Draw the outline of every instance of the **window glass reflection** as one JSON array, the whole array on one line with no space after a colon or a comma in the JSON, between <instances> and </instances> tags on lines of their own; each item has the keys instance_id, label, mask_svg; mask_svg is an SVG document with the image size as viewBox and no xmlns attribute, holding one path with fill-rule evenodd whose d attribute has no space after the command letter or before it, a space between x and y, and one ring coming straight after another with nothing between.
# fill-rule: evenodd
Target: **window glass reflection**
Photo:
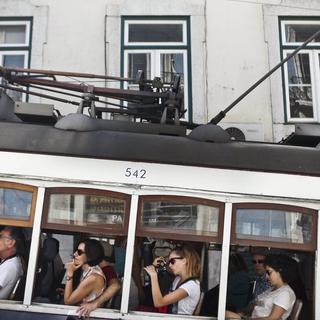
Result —
<instances>
[{"instance_id":1,"label":"window glass reflection","mask_svg":"<svg viewBox=\"0 0 320 320\"><path fill-rule=\"evenodd\" d=\"M71 194L54 194L50 195L48 222L51 223L66 223L78 225L103 224L109 224L122 225L123 223L125 208L125 200L105 196L95 195Z\"/></svg>"},{"instance_id":2,"label":"window glass reflection","mask_svg":"<svg viewBox=\"0 0 320 320\"><path fill-rule=\"evenodd\" d=\"M129 42L183 42L183 28L182 24L160 24L153 23L151 24L129 24Z\"/></svg>"},{"instance_id":3,"label":"window glass reflection","mask_svg":"<svg viewBox=\"0 0 320 320\"><path fill-rule=\"evenodd\" d=\"M139 70L142 70L146 79L150 79L151 77L151 57L150 53L130 53L128 56L128 77L133 78L135 78Z\"/></svg>"},{"instance_id":4,"label":"window glass reflection","mask_svg":"<svg viewBox=\"0 0 320 320\"><path fill-rule=\"evenodd\" d=\"M313 118L314 116L313 104L312 91L311 80L310 63L309 54L297 54L294 58L289 59L287 67L288 73L289 90L290 112L290 116L293 118Z\"/></svg>"},{"instance_id":5,"label":"window glass reflection","mask_svg":"<svg viewBox=\"0 0 320 320\"><path fill-rule=\"evenodd\" d=\"M187 203L172 201L148 201L143 204L142 220L141 222L143 227L157 228L169 230L172 229L187 230L194 231L198 234L210 234L216 235L218 231L219 208L213 207L207 205L199 204Z\"/></svg>"},{"instance_id":6,"label":"window glass reflection","mask_svg":"<svg viewBox=\"0 0 320 320\"><path fill-rule=\"evenodd\" d=\"M236 216L236 234L238 239L248 239L253 238L259 240L293 243L299 243L303 244L311 241L312 232L311 228L312 224L312 215L296 212L292 212L280 210L266 209L237 209Z\"/></svg>"},{"instance_id":7,"label":"window glass reflection","mask_svg":"<svg viewBox=\"0 0 320 320\"><path fill-rule=\"evenodd\" d=\"M15 218L21 220L28 220L30 216L31 212L32 196L32 192L25 191L19 190L14 189L0 188L0 218Z\"/></svg>"},{"instance_id":8,"label":"window glass reflection","mask_svg":"<svg viewBox=\"0 0 320 320\"><path fill-rule=\"evenodd\" d=\"M25 43L26 31L26 26L24 25L11 25L13 26L6 25L8 26L2 25L4 26L0 26L0 45L3 44L23 44Z\"/></svg>"},{"instance_id":9,"label":"window glass reflection","mask_svg":"<svg viewBox=\"0 0 320 320\"><path fill-rule=\"evenodd\" d=\"M287 24L285 27L285 32L286 42L303 42L305 41L315 33L319 30L320 26L319 24L312 24L314 25L308 24ZM320 35L318 35L313 42L320 42Z\"/></svg>"}]
</instances>

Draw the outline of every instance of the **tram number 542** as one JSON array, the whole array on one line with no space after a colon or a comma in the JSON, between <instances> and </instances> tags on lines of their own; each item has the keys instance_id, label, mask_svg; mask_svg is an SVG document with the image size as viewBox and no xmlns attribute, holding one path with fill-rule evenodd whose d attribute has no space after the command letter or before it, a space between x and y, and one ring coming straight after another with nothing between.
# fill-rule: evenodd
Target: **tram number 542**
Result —
<instances>
[{"instance_id":1,"label":"tram number 542","mask_svg":"<svg viewBox=\"0 0 320 320\"><path fill-rule=\"evenodd\" d=\"M126 168L125 175L127 177L133 177L141 179L145 179L146 177L147 171L144 169L140 169Z\"/></svg>"}]
</instances>

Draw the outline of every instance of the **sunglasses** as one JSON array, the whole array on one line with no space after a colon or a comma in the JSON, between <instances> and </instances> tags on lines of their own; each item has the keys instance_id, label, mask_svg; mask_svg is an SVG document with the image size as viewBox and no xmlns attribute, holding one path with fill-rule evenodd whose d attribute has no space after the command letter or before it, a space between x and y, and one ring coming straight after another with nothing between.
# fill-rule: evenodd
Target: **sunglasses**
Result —
<instances>
[{"instance_id":1,"label":"sunglasses","mask_svg":"<svg viewBox=\"0 0 320 320\"><path fill-rule=\"evenodd\" d=\"M265 260L261 259L257 259L259 260L252 260L252 263L255 264L263 264Z\"/></svg>"},{"instance_id":2,"label":"sunglasses","mask_svg":"<svg viewBox=\"0 0 320 320\"><path fill-rule=\"evenodd\" d=\"M81 256L82 254L86 254L84 253L86 252L80 249L76 249L78 250L75 250L75 254L76 252L78 256Z\"/></svg>"},{"instance_id":3,"label":"sunglasses","mask_svg":"<svg viewBox=\"0 0 320 320\"><path fill-rule=\"evenodd\" d=\"M172 257L174 258L170 258L167 262L168 266L170 264L174 265L177 259L178 260L183 259L183 257Z\"/></svg>"},{"instance_id":4,"label":"sunglasses","mask_svg":"<svg viewBox=\"0 0 320 320\"><path fill-rule=\"evenodd\" d=\"M274 273L274 270L266 270L266 273L269 277L273 271Z\"/></svg>"}]
</instances>

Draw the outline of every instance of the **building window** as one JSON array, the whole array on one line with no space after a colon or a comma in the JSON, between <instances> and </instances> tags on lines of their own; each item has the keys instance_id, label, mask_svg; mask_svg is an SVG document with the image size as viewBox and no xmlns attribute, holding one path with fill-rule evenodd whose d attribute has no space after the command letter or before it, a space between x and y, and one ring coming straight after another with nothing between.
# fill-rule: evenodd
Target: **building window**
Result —
<instances>
[{"instance_id":1,"label":"building window","mask_svg":"<svg viewBox=\"0 0 320 320\"><path fill-rule=\"evenodd\" d=\"M184 116L184 120L188 120L188 115L191 115L190 82L188 78L190 64L189 22L187 17L172 18L164 20L162 16L161 19L154 18L148 19L141 17L123 17L123 41L122 46L123 62L123 74L130 78L135 78L138 70L143 70L146 79L152 79L159 76L163 82L172 83L174 75L180 75L181 79L181 84L184 91L184 107L187 111ZM137 89L139 85L129 85L129 89Z\"/></svg>"},{"instance_id":2,"label":"building window","mask_svg":"<svg viewBox=\"0 0 320 320\"><path fill-rule=\"evenodd\" d=\"M320 118L320 54L320 36L319 36L309 44L306 49L301 51L293 57L285 64L283 69L285 94L287 122L319 122ZM282 58L286 57L320 28L320 21L310 20L297 21L295 20L281 20L281 42Z\"/></svg>"},{"instance_id":3,"label":"building window","mask_svg":"<svg viewBox=\"0 0 320 320\"><path fill-rule=\"evenodd\" d=\"M31 46L31 25L32 21L31 18L12 20L4 19L6 20L0 19L0 65L5 67L20 68L27 68L30 54ZM20 101L26 98L22 93L11 91L7 93L16 101Z\"/></svg>"}]
</instances>

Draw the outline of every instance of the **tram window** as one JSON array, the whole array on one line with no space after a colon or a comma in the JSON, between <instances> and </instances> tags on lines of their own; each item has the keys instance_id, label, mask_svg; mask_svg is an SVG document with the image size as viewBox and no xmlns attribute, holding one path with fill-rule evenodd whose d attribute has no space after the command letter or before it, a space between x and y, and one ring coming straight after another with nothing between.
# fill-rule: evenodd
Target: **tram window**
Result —
<instances>
[{"instance_id":1,"label":"tram window","mask_svg":"<svg viewBox=\"0 0 320 320\"><path fill-rule=\"evenodd\" d=\"M137 231L137 235L151 235L159 237L169 237L174 238L178 236L179 240L183 234L187 236L194 235L198 237L198 241L203 240L215 241L221 238L221 233L222 229L219 227L221 223L221 213L223 209L223 204L205 199L181 197L165 196L144 196L140 202L139 207L139 221Z\"/></svg>"},{"instance_id":2,"label":"tram window","mask_svg":"<svg viewBox=\"0 0 320 320\"><path fill-rule=\"evenodd\" d=\"M42 225L47 228L65 230L80 230L85 231L89 230L99 232L109 230L107 231L112 234L124 235L128 222L128 215L130 203L130 196L123 194L90 189L64 188L53 188L46 191L45 206L45 218Z\"/></svg>"},{"instance_id":3,"label":"tram window","mask_svg":"<svg viewBox=\"0 0 320 320\"><path fill-rule=\"evenodd\" d=\"M158 308L153 302L150 276L144 271L144 267L152 264L156 257L161 257L164 261L156 267L159 284L163 297L175 286L173 282L178 280L177 276L179 272L175 273L171 261L172 255L184 255L180 250L171 251L175 248L189 248L199 256L199 261L194 254L186 254L186 259L193 259L188 265L197 266L200 273L195 276L201 281L201 286L205 290L216 285L219 280L220 271L212 270L211 266L216 265L220 266L221 250L220 246L222 234L224 204L218 202L205 199L177 196L165 196L156 195L141 197L139 202L136 245L131 284L129 302L129 310L159 312ZM194 302L198 303L200 295L198 284L191 283L191 287L195 290L190 295L190 307L187 311L181 309L186 301L176 305L178 310L171 310L167 307L160 308L161 312L193 314L196 306ZM177 261L177 269L179 264Z\"/></svg>"},{"instance_id":4,"label":"tram window","mask_svg":"<svg viewBox=\"0 0 320 320\"><path fill-rule=\"evenodd\" d=\"M37 192L35 187L20 184L5 182L0 182L0 223L6 225L32 226L35 207L36 196Z\"/></svg>"},{"instance_id":5,"label":"tram window","mask_svg":"<svg viewBox=\"0 0 320 320\"><path fill-rule=\"evenodd\" d=\"M89 261L89 256L84 245L84 253L77 252L79 244L88 239L93 239L102 245L104 255L103 259L96 264L102 269L98 272L94 266L95 272L103 273L106 279L106 287L108 288L116 282L120 286L118 279L118 275L116 271L115 258L115 247L118 237L113 235L87 233L81 232L59 232L47 229L42 229L37 268L33 293L33 302L42 303L65 304L64 295L67 281L66 264L74 260L75 264L83 254ZM76 290L88 270L81 267L75 271L72 278L73 290ZM117 309L121 305L115 303L118 289L114 290L114 296L100 305L99 307ZM98 298L105 292L99 291ZM79 305L82 301L74 303ZM90 297L95 293L91 292ZM91 247L91 255L93 249Z\"/></svg>"},{"instance_id":6,"label":"tram window","mask_svg":"<svg viewBox=\"0 0 320 320\"><path fill-rule=\"evenodd\" d=\"M284 248L291 248L311 250L315 249L316 229L316 218L315 211L303 208L289 206L275 205L251 204L243 204L239 205L235 205L233 229L232 235L234 243L239 244L245 244L249 241L253 241L259 243L267 241L274 244L269 246Z\"/></svg>"},{"instance_id":7,"label":"tram window","mask_svg":"<svg viewBox=\"0 0 320 320\"><path fill-rule=\"evenodd\" d=\"M134 311L159 312L166 313L177 313L168 306L159 307L155 306L153 300L151 279L144 267L151 265L156 259L160 257L161 261L156 267L157 277L160 289L163 296L171 292L174 281L177 281L175 272L179 272L179 268L186 266L185 262L178 264L180 260L172 261L172 254L177 256L180 251L172 252L172 250L183 250L187 248L194 252L198 255L198 259L195 259L194 255L187 254L186 258L193 261L189 264L197 267L197 275L195 276L197 284L195 287L191 286L197 292L192 292L191 297L189 301L191 306L195 307L199 301L200 293L200 287L197 285L201 283L201 287L204 291L217 284L219 280L220 268L217 274L208 266L220 265L221 251L220 245L216 245L198 241L190 241L174 239L164 239L153 237L136 237L134 259L132 269L132 275L129 298L129 310ZM176 271L173 271L175 263L180 266L176 266ZM194 267L192 267L192 272L195 272Z\"/></svg>"}]
</instances>

